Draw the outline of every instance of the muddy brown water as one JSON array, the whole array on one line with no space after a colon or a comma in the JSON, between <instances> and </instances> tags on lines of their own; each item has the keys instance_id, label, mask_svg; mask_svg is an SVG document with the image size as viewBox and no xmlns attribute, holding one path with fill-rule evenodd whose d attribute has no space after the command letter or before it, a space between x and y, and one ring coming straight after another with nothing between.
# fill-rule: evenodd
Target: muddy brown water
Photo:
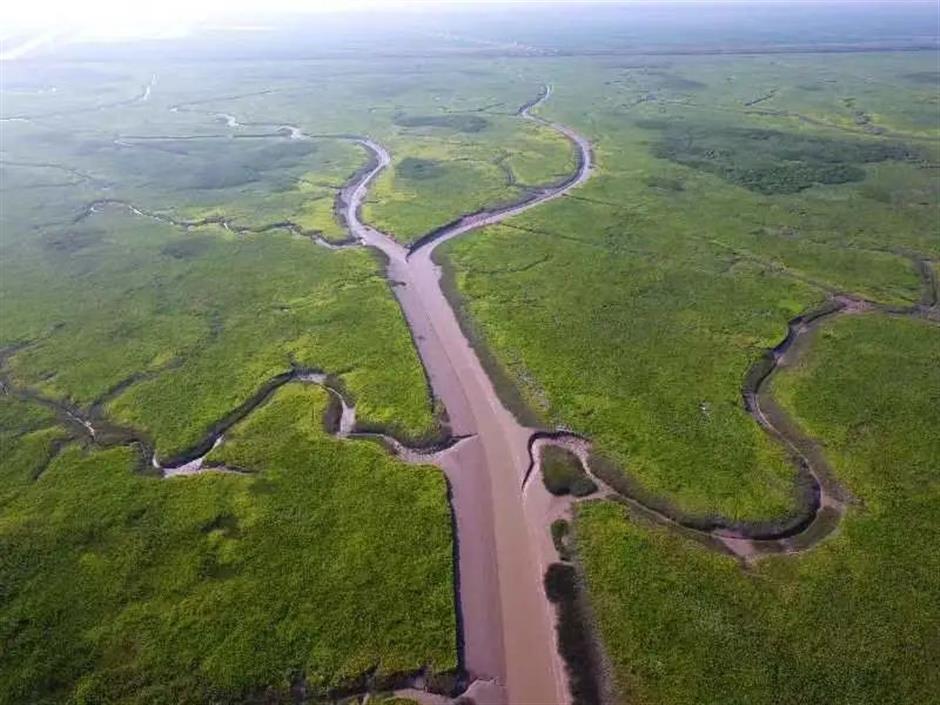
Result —
<instances>
[{"instance_id":1,"label":"muddy brown water","mask_svg":"<svg viewBox=\"0 0 940 705\"><path fill-rule=\"evenodd\" d=\"M388 166L391 159L384 148L367 138L358 141L375 159L374 167L342 193L345 219L355 237L386 254L388 279L402 284L393 289L416 342L435 397L445 405L453 434L470 437L440 462L451 484L459 547L459 586L464 665L471 680L492 681L482 702L545 705L569 702L563 666L556 650L553 610L544 595L541 576L555 557L546 530L547 492L534 485L524 496L522 482L530 463L528 441L534 430L521 425L503 405L478 356L463 333L441 286L441 272L430 256L437 245L479 227L494 224L560 196L584 182L591 174L591 153L587 140L568 128L544 122L569 138L579 152L577 173L558 186L541 190L518 205L464 217L410 250L360 219L361 205L375 176ZM527 111L551 95L549 89L519 114L533 120Z\"/></svg>"}]
</instances>

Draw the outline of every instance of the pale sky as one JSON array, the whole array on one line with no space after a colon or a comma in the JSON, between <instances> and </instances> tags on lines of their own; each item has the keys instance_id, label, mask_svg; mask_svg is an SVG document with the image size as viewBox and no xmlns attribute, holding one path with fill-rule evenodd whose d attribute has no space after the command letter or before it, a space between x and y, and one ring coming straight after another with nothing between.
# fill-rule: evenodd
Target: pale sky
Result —
<instances>
[{"instance_id":1,"label":"pale sky","mask_svg":"<svg viewBox=\"0 0 940 705\"><path fill-rule=\"evenodd\" d=\"M228 29L255 29L264 25L264 18L287 14L335 12L369 12L380 8L404 13L425 11L430 8L443 6L472 8L484 5L567 4L635 4L639 5L688 4L792 4L817 3L821 0L667 0L658 3L654 0L83 0L8 0L0 6L0 60L18 58L32 54L51 42L70 41L106 41L184 36L197 27L224 26ZM822 0L828 3L883 4L888 0ZM891 0L891 2L915 2L919 0Z\"/></svg>"},{"instance_id":2,"label":"pale sky","mask_svg":"<svg viewBox=\"0 0 940 705\"><path fill-rule=\"evenodd\" d=\"M185 25L240 15L303 13L345 10L366 10L378 8L408 10L421 9L430 6L451 5L478 6L482 4L506 4L506 0L363 0L144 0L36 0L10 0L0 7L0 34L7 35L12 29L24 26L39 28L97 28L106 34L111 30L142 24ZM721 2L754 2L754 0L717 0ZM691 4L716 0L683 0ZM648 0L631 0L635 3L653 4ZM788 0L794 4L816 0ZM515 4L525 4L525 0L516 0ZM623 4L625 0L612 0L618 4ZM587 0L596 3L604 0ZM571 4L571 0L565 0L565 4Z\"/></svg>"},{"instance_id":3,"label":"pale sky","mask_svg":"<svg viewBox=\"0 0 940 705\"><path fill-rule=\"evenodd\" d=\"M371 4L367 2L343 2L339 0L151 0L143 2L128 0L20 0L6 3L0 10L0 21L5 29L15 25L88 27L99 26L118 26L135 23L182 23L199 22L218 17L264 12L273 13L322 11L346 6L353 7Z\"/></svg>"}]
</instances>

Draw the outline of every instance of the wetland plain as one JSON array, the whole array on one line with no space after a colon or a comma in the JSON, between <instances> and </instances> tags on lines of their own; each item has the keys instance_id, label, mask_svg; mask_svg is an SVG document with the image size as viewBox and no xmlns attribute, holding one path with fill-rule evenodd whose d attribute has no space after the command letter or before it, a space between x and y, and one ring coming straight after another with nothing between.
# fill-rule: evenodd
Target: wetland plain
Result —
<instances>
[{"instance_id":1,"label":"wetland plain","mask_svg":"<svg viewBox=\"0 0 940 705\"><path fill-rule=\"evenodd\" d=\"M0 181L0 703L619 703L930 703L938 693L940 399L940 86L936 42L915 32L921 6L909 15L855 8L837 44L780 23L756 52L749 36L762 13L741 17L720 44L707 21L698 39L677 46L653 14L630 40L630 8L563 15L518 9L498 23L484 13L457 33L449 15L388 30L379 49L357 33L337 34L315 51L292 29L233 48L171 39L168 54L138 46L74 47L3 65Z\"/></svg>"}]
</instances>

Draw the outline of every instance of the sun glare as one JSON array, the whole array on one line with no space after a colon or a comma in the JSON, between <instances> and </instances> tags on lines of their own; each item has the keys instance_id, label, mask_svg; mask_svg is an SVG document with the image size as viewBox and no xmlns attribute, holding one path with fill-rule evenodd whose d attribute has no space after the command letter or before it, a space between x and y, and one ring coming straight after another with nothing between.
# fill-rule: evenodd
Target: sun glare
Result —
<instances>
[{"instance_id":1,"label":"sun glare","mask_svg":"<svg viewBox=\"0 0 940 705\"><path fill-rule=\"evenodd\" d=\"M3 38L25 30L68 33L80 39L97 40L168 36L186 33L194 26L222 22L235 18L277 14L331 12L401 4L362 1L344 2L340 0L273 0L267 3L256 0L162 0L151 4L129 3L124 0L95 0L91 2L75 3L68 0L38 0L34 2L10 4L0 10L0 24Z\"/></svg>"}]
</instances>

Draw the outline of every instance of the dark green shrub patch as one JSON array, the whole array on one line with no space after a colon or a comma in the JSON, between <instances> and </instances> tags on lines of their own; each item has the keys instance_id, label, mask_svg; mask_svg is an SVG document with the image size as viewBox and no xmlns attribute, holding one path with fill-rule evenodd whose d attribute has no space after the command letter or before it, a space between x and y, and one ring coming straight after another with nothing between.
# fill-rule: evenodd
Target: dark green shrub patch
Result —
<instances>
[{"instance_id":1,"label":"dark green shrub patch","mask_svg":"<svg viewBox=\"0 0 940 705\"><path fill-rule=\"evenodd\" d=\"M570 525L568 521L564 519L558 519L552 522L550 529L554 545L560 558L565 561L570 560L570 550L567 544L567 540L570 533Z\"/></svg>"},{"instance_id":2,"label":"dark green shrub patch","mask_svg":"<svg viewBox=\"0 0 940 705\"><path fill-rule=\"evenodd\" d=\"M653 146L653 155L699 170L714 174L731 183L764 194L784 194L797 192L818 184L838 184L863 180L866 174L860 165L891 160L906 160L914 158L916 152L902 144L875 141L845 140L763 129L690 125L676 121L671 123L647 120L637 122L640 127L662 129L660 138Z\"/></svg>"},{"instance_id":3,"label":"dark green shrub patch","mask_svg":"<svg viewBox=\"0 0 940 705\"><path fill-rule=\"evenodd\" d=\"M658 86L665 89L682 92L687 91L698 90L706 88L706 84L700 81L691 79L672 73L665 71L651 71L648 75L653 78Z\"/></svg>"},{"instance_id":4,"label":"dark green shrub patch","mask_svg":"<svg viewBox=\"0 0 940 705\"><path fill-rule=\"evenodd\" d=\"M185 239L181 239L169 242L161 250L162 254L178 259L184 260L197 258L212 247L212 240L208 237L193 236Z\"/></svg>"},{"instance_id":5,"label":"dark green shrub patch","mask_svg":"<svg viewBox=\"0 0 940 705\"><path fill-rule=\"evenodd\" d=\"M439 178L446 172L446 166L442 163L435 160L407 157L397 164L395 168L396 174L404 178L416 180L423 180Z\"/></svg>"},{"instance_id":6,"label":"dark green shrub patch","mask_svg":"<svg viewBox=\"0 0 940 705\"><path fill-rule=\"evenodd\" d=\"M914 83L935 87L940 87L940 71L923 71L919 72L913 72L902 75L902 78Z\"/></svg>"},{"instance_id":7,"label":"dark green shrub patch","mask_svg":"<svg viewBox=\"0 0 940 705\"><path fill-rule=\"evenodd\" d=\"M546 571L544 582L547 598L556 605L557 621L556 627L560 652L565 662L573 705L598 705L601 701L599 685L599 671L595 648L590 633L590 629L581 601L579 583L575 567L555 562Z\"/></svg>"},{"instance_id":8,"label":"dark green shrub patch","mask_svg":"<svg viewBox=\"0 0 940 705\"><path fill-rule=\"evenodd\" d=\"M466 133L478 133L485 129L489 124L487 120L479 115L457 114L447 114L445 115L403 116L397 116L395 120L396 124L406 127L438 127L450 129Z\"/></svg>"},{"instance_id":9,"label":"dark green shrub patch","mask_svg":"<svg viewBox=\"0 0 940 705\"><path fill-rule=\"evenodd\" d=\"M661 189L667 191L676 192L680 192L684 190L684 185L679 179L668 178L656 175L650 175L646 180L647 185L653 188Z\"/></svg>"}]
</instances>

